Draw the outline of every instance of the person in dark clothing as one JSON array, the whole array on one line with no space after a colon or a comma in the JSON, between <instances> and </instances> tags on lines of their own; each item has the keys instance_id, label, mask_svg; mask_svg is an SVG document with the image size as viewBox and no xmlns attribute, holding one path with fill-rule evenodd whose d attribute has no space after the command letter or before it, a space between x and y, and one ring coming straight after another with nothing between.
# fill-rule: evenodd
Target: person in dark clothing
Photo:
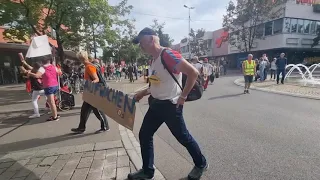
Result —
<instances>
[{"instance_id":1,"label":"person in dark clothing","mask_svg":"<svg viewBox=\"0 0 320 180\"><path fill-rule=\"evenodd\" d=\"M287 58L285 58L285 53L281 53L280 58L278 58L276 62L277 70L277 84L279 84L279 77L281 72L282 77L281 79L281 83L284 84L284 80L286 73L286 72Z\"/></svg>"},{"instance_id":2,"label":"person in dark clothing","mask_svg":"<svg viewBox=\"0 0 320 180\"><path fill-rule=\"evenodd\" d=\"M100 130L96 131L96 133L105 132L105 131L109 131L109 126L105 114L101 111L84 101L81 108L80 121L78 128L74 128L70 130L76 133L82 133L85 131L86 127L86 123L92 111L93 111L96 117L100 120L101 126ZM99 78L99 76L102 77L100 69L97 65L98 63L89 60L87 52L83 51L82 51L77 54L78 59L82 61L85 65L85 69L84 78L86 80L91 80L92 83L100 83L105 84L104 80Z\"/></svg>"},{"instance_id":3,"label":"person in dark clothing","mask_svg":"<svg viewBox=\"0 0 320 180\"><path fill-rule=\"evenodd\" d=\"M136 64L133 65L133 69L136 79L137 81L138 79L138 68Z\"/></svg>"},{"instance_id":4,"label":"person in dark clothing","mask_svg":"<svg viewBox=\"0 0 320 180\"><path fill-rule=\"evenodd\" d=\"M129 65L127 72L128 72L128 75L130 82L134 82L133 75L133 73L134 69L132 65Z\"/></svg>"}]
</instances>

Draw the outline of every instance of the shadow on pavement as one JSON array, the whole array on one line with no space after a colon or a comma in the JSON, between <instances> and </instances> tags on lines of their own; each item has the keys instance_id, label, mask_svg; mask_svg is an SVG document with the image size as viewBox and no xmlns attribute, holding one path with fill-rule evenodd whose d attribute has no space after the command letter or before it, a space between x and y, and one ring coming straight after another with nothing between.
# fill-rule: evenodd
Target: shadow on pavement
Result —
<instances>
[{"instance_id":1,"label":"shadow on pavement","mask_svg":"<svg viewBox=\"0 0 320 180\"><path fill-rule=\"evenodd\" d=\"M9 88L3 89L4 88L0 89L0 106L8 105L19 104L29 102L31 101L31 97L30 96L25 90L17 89L11 89Z\"/></svg>"},{"instance_id":2,"label":"shadow on pavement","mask_svg":"<svg viewBox=\"0 0 320 180\"><path fill-rule=\"evenodd\" d=\"M87 136L95 134L95 133L76 134L72 133L69 133L65 134L58 136L46 138L42 138L32 139L14 142L0 145L0 149L1 153L6 153L14 151L19 151L46 145L58 142L67 140L72 139L80 138L84 136Z\"/></svg>"},{"instance_id":3,"label":"shadow on pavement","mask_svg":"<svg viewBox=\"0 0 320 180\"><path fill-rule=\"evenodd\" d=\"M29 164L25 165L28 160L25 160L17 161L13 159L9 158L5 159L2 159L0 163L0 179L2 180L17 179L40 179L43 174L41 173L36 174L33 172L32 171L36 169L36 164Z\"/></svg>"},{"instance_id":4,"label":"shadow on pavement","mask_svg":"<svg viewBox=\"0 0 320 180\"><path fill-rule=\"evenodd\" d=\"M237 94L224 95L222 96L212 97L207 100L210 100L222 99L226 98L235 97L243 95L243 93L239 93Z\"/></svg>"},{"instance_id":5,"label":"shadow on pavement","mask_svg":"<svg viewBox=\"0 0 320 180\"><path fill-rule=\"evenodd\" d=\"M28 115L29 115L33 112L31 111L27 111L23 110L25 111L18 111L10 112L0 113L0 129L8 128L17 126L18 125L22 124L27 123L29 119L28 120Z\"/></svg>"}]
</instances>

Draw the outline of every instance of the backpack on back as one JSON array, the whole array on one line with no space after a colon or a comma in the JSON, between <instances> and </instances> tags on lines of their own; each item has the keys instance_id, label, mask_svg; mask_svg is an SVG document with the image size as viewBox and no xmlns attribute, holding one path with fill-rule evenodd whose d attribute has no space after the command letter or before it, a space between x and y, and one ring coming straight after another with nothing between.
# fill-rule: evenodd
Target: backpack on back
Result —
<instances>
[{"instance_id":1,"label":"backpack on back","mask_svg":"<svg viewBox=\"0 0 320 180\"><path fill-rule=\"evenodd\" d=\"M201 98L204 90L203 89L203 79L199 74L198 77L192 89L189 93L187 97L186 101L193 101L197 100ZM161 61L164 66L164 67L168 72L174 80L178 85L182 91L185 86L187 78L187 75L186 75L182 73L182 87L176 78L173 74L168 68L168 67L163 58L163 54L165 51L164 49L161 53Z\"/></svg>"},{"instance_id":2,"label":"backpack on back","mask_svg":"<svg viewBox=\"0 0 320 180\"><path fill-rule=\"evenodd\" d=\"M104 78L102 74L100 65L96 63L91 63L97 70L97 75L99 79L99 83L104 85L104 87L107 87L107 85Z\"/></svg>"}]
</instances>

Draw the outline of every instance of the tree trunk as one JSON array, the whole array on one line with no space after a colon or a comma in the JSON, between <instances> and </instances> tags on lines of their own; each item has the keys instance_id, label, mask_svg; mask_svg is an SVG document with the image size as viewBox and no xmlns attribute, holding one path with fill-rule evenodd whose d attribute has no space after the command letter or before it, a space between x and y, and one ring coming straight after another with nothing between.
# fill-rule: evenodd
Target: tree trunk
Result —
<instances>
[{"instance_id":1,"label":"tree trunk","mask_svg":"<svg viewBox=\"0 0 320 180\"><path fill-rule=\"evenodd\" d=\"M58 62L62 63L63 62L65 58L64 56L63 43L60 37L59 33L60 32L56 30L56 39L58 47L57 50L59 58L58 57Z\"/></svg>"}]
</instances>

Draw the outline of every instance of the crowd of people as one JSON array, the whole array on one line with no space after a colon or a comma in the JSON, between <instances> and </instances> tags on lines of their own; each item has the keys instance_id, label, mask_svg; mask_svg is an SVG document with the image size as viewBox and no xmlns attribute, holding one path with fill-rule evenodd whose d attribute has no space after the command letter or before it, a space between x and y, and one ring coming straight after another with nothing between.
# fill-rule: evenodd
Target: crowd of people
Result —
<instances>
[{"instance_id":1,"label":"crowd of people","mask_svg":"<svg viewBox=\"0 0 320 180\"><path fill-rule=\"evenodd\" d=\"M258 81L263 82L268 78L269 71L270 73L270 80L276 80L277 84L279 84L280 78L280 73L281 75L281 84L284 84L284 79L286 74L285 70L287 65L287 58L285 57L285 53L281 53L279 57L277 58L273 58L271 62L269 60L266 54L263 54L261 58L253 60L253 55L251 54L248 55L248 59L242 62L242 69L245 81L245 87L244 92L245 94L249 93L249 90L254 77L254 81Z\"/></svg>"},{"instance_id":2,"label":"crowd of people","mask_svg":"<svg viewBox=\"0 0 320 180\"><path fill-rule=\"evenodd\" d=\"M122 64L110 63L107 65L103 63L102 62L101 71L103 72L104 78L106 78L108 80L114 80L117 82L121 82L123 78L124 79L129 79L130 82L135 82L133 81L138 80L138 78L144 76L148 76L149 72L148 73L149 65L137 65L137 63Z\"/></svg>"}]
</instances>

